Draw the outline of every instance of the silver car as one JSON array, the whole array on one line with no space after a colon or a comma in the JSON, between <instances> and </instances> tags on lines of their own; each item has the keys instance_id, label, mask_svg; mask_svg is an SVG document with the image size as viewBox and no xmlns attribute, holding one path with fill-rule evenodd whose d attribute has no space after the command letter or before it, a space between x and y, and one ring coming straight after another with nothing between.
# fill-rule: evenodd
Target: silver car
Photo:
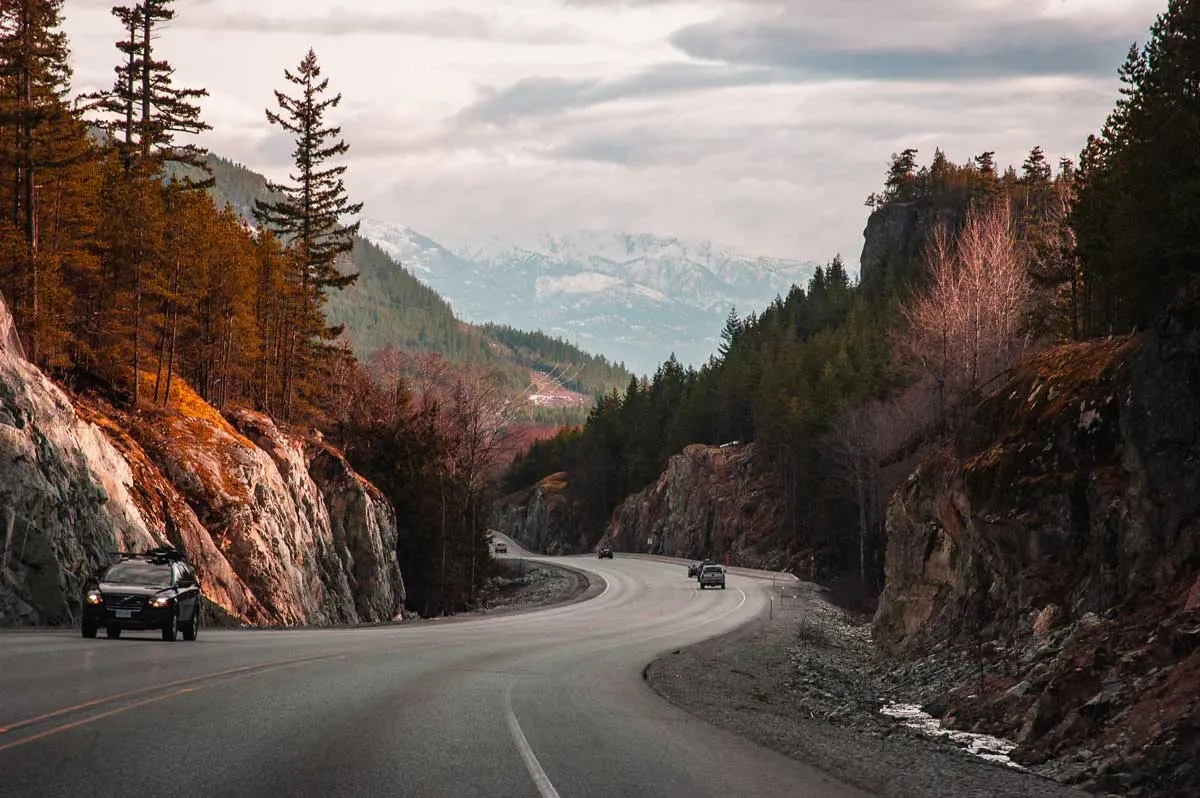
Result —
<instances>
[{"instance_id":1,"label":"silver car","mask_svg":"<svg viewBox=\"0 0 1200 798\"><path fill-rule=\"evenodd\" d=\"M700 589L704 589L707 587L719 587L725 590L725 573L723 569L720 565L704 565L698 578Z\"/></svg>"}]
</instances>

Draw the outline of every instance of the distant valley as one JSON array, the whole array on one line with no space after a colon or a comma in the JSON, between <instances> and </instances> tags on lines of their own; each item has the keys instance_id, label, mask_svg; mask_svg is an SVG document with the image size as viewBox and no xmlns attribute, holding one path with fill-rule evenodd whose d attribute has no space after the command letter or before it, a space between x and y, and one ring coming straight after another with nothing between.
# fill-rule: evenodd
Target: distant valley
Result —
<instances>
[{"instance_id":1,"label":"distant valley","mask_svg":"<svg viewBox=\"0 0 1200 798\"><path fill-rule=\"evenodd\" d=\"M462 319L475 323L497 323L523 329L536 329L622 364L636 374L651 374L672 352L683 364L702 365L718 349L720 328L732 307L742 315L764 308L778 295L785 295L793 284L805 284L818 265L805 261L746 256L708 243L693 243L647 235L585 232L563 237L544 236L529 247L496 240L442 244L401 225L367 218L360 233L446 299Z\"/></svg>"},{"instance_id":2,"label":"distant valley","mask_svg":"<svg viewBox=\"0 0 1200 798\"><path fill-rule=\"evenodd\" d=\"M357 272L360 278L348 288L329 294L326 310L331 321L345 326L347 342L362 361L369 361L376 352L393 347L401 351L437 353L456 365L481 364L500 371L513 395L522 394L528 399L530 420L552 428L558 424L582 422L594 398L615 388L624 389L632 375L606 357L579 350L558 333L543 334L537 321L520 330L504 324L472 324L462 318L433 285L434 281L414 267L429 262L413 260L400 264L393 255L360 235L344 271ZM216 180L212 193L219 206L229 205L251 224L254 201L270 196L265 177L221 157L210 156L208 162ZM439 246L412 233L416 248L443 251ZM444 263L454 269L454 258L447 253ZM463 271L472 265L463 260Z\"/></svg>"},{"instance_id":3,"label":"distant valley","mask_svg":"<svg viewBox=\"0 0 1200 798\"><path fill-rule=\"evenodd\" d=\"M716 245L648 235L584 232L560 237L544 236L527 246L499 240L440 242L400 224L364 218L350 268L361 273L356 285L330 296L328 310L332 320L346 325L350 343L361 358L387 346L440 352L456 362L511 360L507 344L498 343L496 327L542 333L521 338L518 359L543 374L560 367L568 378L564 387L588 396L624 385L630 372L648 376L673 353L683 364L702 365L718 349L720 332L731 307L743 316L766 307L778 295L785 295L793 284L806 284L818 264L799 260L747 256ZM264 177L222 158L209 156L216 180L215 197L249 219L254 200L268 196ZM556 348L558 359L544 359L540 355L556 338L574 346Z\"/></svg>"}]
</instances>

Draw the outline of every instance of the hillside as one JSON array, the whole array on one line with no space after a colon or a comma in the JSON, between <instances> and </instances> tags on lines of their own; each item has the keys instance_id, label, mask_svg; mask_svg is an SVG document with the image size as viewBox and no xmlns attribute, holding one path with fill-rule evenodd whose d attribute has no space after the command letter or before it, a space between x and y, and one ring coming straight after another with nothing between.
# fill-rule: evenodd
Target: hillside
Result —
<instances>
[{"instance_id":1,"label":"hillside","mask_svg":"<svg viewBox=\"0 0 1200 798\"><path fill-rule=\"evenodd\" d=\"M328 313L331 323L345 325L347 339L358 358L365 359L380 349L395 346L402 349L435 352L458 364L484 364L500 369L512 390L542 393L537 384L564 378L563 391L581 394L576 401L556 404L556 413L535 412L539 420L569 423L581 421L593 397L627 385L630 375L623 366L585 352L562 339L538 332L526 332L498 325L475 326L459 319L447 301L370 240L359 237L345 270L360 273L355 285L329 296ZM216 181L211 193L219 206L231 205L242 218L251 219L254 200L269 197L266 178L238 164L211 154L208 161Z\"/></svg>"}]
</instances>

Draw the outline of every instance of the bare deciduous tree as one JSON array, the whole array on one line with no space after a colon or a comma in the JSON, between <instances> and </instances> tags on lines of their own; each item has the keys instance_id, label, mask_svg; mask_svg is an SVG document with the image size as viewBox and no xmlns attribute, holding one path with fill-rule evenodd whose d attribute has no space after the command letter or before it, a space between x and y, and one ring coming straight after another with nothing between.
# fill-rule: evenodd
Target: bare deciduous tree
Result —
<instances>
[{"instance_id":1,"label":"bare deciduous tree","mask_svg":"<svg viewBox=\"0 0 1200 798\"><path fill-rule=\"evenodd\" d=\"M868 574L868 553L876 550L882 533L886 503L883 464L891 456L903 449L930 424L928 382L921 382L886 400L874 400L848 410L839 417L824 441L830 460L830 474L848 494L858 509L859 576L861 584L866 585Z\"/></svg>"},{"instance_id":2,"label":"bare deciduous tree","mask_svg":"<svg viewBox=\"0 0 1200 798\"><path fill-rule=\"evenodd\" d=\"M859 585L865 585L867 580L867 547L879 514L879 462L883 455L885 443L882 438L887 426L883 422L884 406L877 401L846 412L832 428L826 442L832 451L834 468L833 474L851 493L858 510Z\"/></svg>"},{"instance_id":3,"label":"bare deciduous tree","mask_svg":"<svg viewBox=\"0 0 1200 798\"><path fill-rule=\"evenodd\" d=\"M902 351L932 376L938 388L938 414L943 420L948 397L974 390L1010 365L1021 349L1021 337L1033 289L1028 273L1027 253L1017 242L1010 205L1005 201L970 211L960 236L954 242L945 227L937 228L927 251L929 283L905 308L906 329L900 340Z\"/></svg>"}]
</instances>

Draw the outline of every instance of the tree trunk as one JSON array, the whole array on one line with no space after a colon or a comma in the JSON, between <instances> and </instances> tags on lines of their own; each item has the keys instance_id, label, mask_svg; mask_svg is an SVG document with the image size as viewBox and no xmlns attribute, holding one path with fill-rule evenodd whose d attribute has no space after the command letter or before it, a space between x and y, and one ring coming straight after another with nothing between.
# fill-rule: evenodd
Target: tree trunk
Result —
<instances>
[{"instance_id":1,"label":"tree trunk","mask_svg":"<svg viewBox=\"0 0 1200 798\"><path fill-rule=\"evenodd\" d=\"M36 364L39 360L40 312L40 295L36 218L36 196L35 173L33 161L33 81L31 63L33 56L32 27L30 23L28 4L21 9L22 60L21 77L22 126L21 135L21 154L23 190L23 227L26 263L29 271L30 313L28 325L29 333L29 360Z\"/></svg>"},{"instance_id":2,"label":"tree trunk","mask_svg":"<svg viewBox=\"0 0 1200 798\"><path fill-rule=\"evenodd\" d=\"M151 133L152 93L151 84L152 22L148 6L148 0L140 4L142 29L141 56L142 67L141 82L141 111L139 141L140 149L143 161L148 161L151 151L153 137Z\"/></svg>"},{"instance_id":3,"label":"tree trunk","mask_svg":"<svg viewBox=\"0 0 1200 798\"><path fill-rule=\"evenodd\" d=\"M856 466L856 477L859 511L859 549L860 571L860 587L866 589L866 570L865 563L866 541L867 536L866 489L865 483L866 475L864 474L865 464L860 461Z\"/></svg>"},{"instance_id":4,"label":"tree trunk","mask_svg":"<svg viewBox=\"0 0 1200 798\"><path fill-rule=\"evenodd\" d=\"M155 348L158 351L152 403L158 406L163 378L163 369L165 365L167 356L167 334L170 312L165 309L163 310L158 343Z\"/></svg>"},{"instance_id":5,"label":"tree trunk","mask_svg":"<svg viewBox=\"0 0 1200 798\"><path fill-rule=\"evenodd\" d=\"M141 292L141 275L142 271L141 254L140 251L135 257L137 261L135 265L134 292L134 319L133 342L133 377L134 381L133 404L136 411L140 406L140 347L141 303L142 299Z\"/></svg>"},{"instance_id":6,"label":"tree trunk","mask_svg":"<svg viewBox=\"0 0 1200 798\"><path fill-rule=\"evenodd\" d=\"M179 313L177 307L173 308L170 329L169 344L167 365L166 389L164 394L163 403L164 408L169 407L170 402L173 378L176 349L177 333Z\"/></svg>"}]
</instances>

